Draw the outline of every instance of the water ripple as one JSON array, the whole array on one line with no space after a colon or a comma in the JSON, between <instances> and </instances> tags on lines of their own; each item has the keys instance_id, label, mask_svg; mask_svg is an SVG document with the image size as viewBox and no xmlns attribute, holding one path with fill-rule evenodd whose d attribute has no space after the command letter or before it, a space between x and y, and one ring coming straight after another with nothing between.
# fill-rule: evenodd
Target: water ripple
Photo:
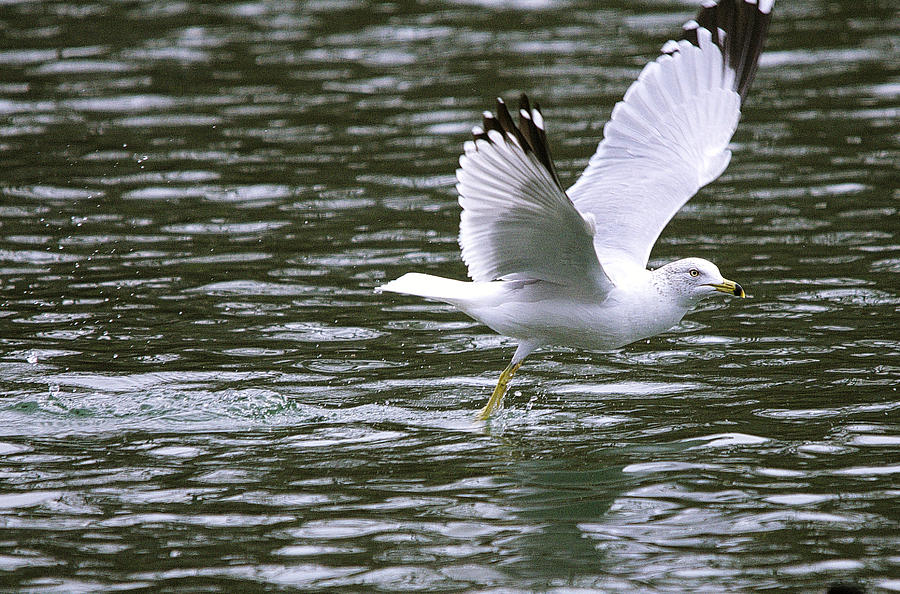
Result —
<instances>
[{"instance_id":1,"label":"water ripple","mask_svg":"<svg viewBox=\"0 0 900 594\"><path fill-rule=\"evenodd\" d=\"M573 182L596 147L609 113L645 61L693 10L687 5L485 0L411 4L337 0L220 3L42 3L4 2L4 47L0 52L0 196L0 524L0 565L8 588L27 591L340 589L349 590L821 591L837 581L896 591L897 361L896 97L893 7L885 3L778 3L766 52L735 136L730 168L675 217L653 252L653 267L689 255L709 258L749 290L752 299L706 304L668 334L607 354L548 348L535 353L516 375L504 410L487 424L474 419L511 355L512 344L444 304L372 294L372 287L409 270L465 279L457 243L459 209L453 183L460 147L494 97L527 92L544 107L549 139L564 184Z\"/></svg>"}]
</instances>

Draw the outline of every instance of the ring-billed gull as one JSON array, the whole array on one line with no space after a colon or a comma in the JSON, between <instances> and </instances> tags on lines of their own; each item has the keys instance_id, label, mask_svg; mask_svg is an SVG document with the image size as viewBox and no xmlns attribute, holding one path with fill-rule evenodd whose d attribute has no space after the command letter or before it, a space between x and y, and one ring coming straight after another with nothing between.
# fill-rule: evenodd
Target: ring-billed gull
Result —
<instances>
[{"instance_id":1,"label":"ring-billed gull","mask_svg":"<svg viewBox=\"0 0 900 594\"><path fill-rule=\"evenodd\" d=\"M582 175L567 191L562 187L549 152L541 110L522 94L516 126L502 99L497 99L497 113L484 112L483 125L473 129L474 140L466 142L457 175L461 215L459 243L472 283L411 272L376 289L447 302L499 333L514 338L519 345L479 417L486 420L501 403L511 377L529 354L542 345L567 345L596 350L613 349L667 331L703 299L718 294L746 296L740 285L724 278L715 264L700 258L681 259L651 271L646 268L651 250L666 224L695 193L722 173L732 157L727 147L737 125L741 107L755 74L775 0L725 0L704 2L696 19L685 23L683 40L666 42L659 58L647 65L613 110L599 146Z\"/></svg>"}]
</instances>

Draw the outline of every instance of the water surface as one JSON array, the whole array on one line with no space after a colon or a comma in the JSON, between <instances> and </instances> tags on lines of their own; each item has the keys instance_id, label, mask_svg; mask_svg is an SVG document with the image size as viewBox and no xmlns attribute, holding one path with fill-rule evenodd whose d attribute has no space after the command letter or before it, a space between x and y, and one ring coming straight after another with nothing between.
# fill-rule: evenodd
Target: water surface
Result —
<instances>
[{"instance_id":1,"label":"water surface","mask_svg":"<svg viewBox=\"0 0 900 594\"><path fill-rule=\"evenodd\" d=\"M465 278L456 240L459 216L453 176L462 143L494 97L528 92L542 104L560 176L571 184L594 150L609 112L643 65L694 11L694 2L355 2L11 2L0 8L0 340L0 585L34 591L305 589L344 590L596 589L606 591L820 591L835 581L856 581L875 591L900 591L900 396L897 187L897 15L890 2L779 2L761 69L735 137L731 167L675 217L653 252L652 266L689 255L711 259L753 299L709 302L668 334L607 354L558 349L539 352L519 371L503 412L488 425L473 422L514 345L444 305L371 292L374 286L410 270Z\"/></svg>"}]
</instances>

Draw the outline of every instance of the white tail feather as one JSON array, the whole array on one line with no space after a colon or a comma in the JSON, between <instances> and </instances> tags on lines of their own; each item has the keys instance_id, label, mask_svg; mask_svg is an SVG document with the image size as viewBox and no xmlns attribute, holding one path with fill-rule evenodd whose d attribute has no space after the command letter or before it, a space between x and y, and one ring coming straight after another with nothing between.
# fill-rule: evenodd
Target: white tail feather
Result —
<instances>
[{"instance_id":1,"label":"white tail feather","mask_svg":"<svg viewBox=\"0 0 900 594\"><path fill-rule=\"evenodd\" d=\"M432 275L417 273L408 273L395 280L389 282L375 289L376 292L391 292L418 296L450 303L458 303L470 296L473 283L449 279Z\"/></svg>"}]
</instances>

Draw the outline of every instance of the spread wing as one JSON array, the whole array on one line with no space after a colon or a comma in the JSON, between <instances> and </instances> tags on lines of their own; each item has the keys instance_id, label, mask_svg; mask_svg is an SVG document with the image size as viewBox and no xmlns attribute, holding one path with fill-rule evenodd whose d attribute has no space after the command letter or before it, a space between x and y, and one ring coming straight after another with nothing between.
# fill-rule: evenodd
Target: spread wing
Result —
<instances>
[{"instance_id":1,"label":"spread wing","mask_svg":"<svg viewBox=\"0 0 900 594\"><path fill-rule=\"evenodd\" d=\"M578 211L594 215L597 224L594 242L599 259L610 273L619 265L646 267L654 243L671 218L700 188L717 178L725 169L732 155L727 146L737 125L742 101L753 79L769 23L773 0L722 0L717 3L706 0L696 19L684 25L685 39L667 42L662 49L663 55L647 65L616 107L604 129L604 136L584 173L567 192Z\"/></svg>"},{"instance_id":2,"label":"spread wing","mask_svg":"<svg viewBox=\"0 0 900 594\"><path fill-rule=\"evenodd\" d=\"M579 214L561 186L548 151L542 116L538 106L530 107L527 97L522 94L518 127L513 121L503 101L498 99L496 116L485 111L483 127L474 129L474 140L465 143L457 172L459 201L462 208L459 241L470 278L476 281L490 281L500 279L537 279L565 285L583 287L604 294L612 287L594 252L592 216Z\"/></svg>"}]
</instances>

